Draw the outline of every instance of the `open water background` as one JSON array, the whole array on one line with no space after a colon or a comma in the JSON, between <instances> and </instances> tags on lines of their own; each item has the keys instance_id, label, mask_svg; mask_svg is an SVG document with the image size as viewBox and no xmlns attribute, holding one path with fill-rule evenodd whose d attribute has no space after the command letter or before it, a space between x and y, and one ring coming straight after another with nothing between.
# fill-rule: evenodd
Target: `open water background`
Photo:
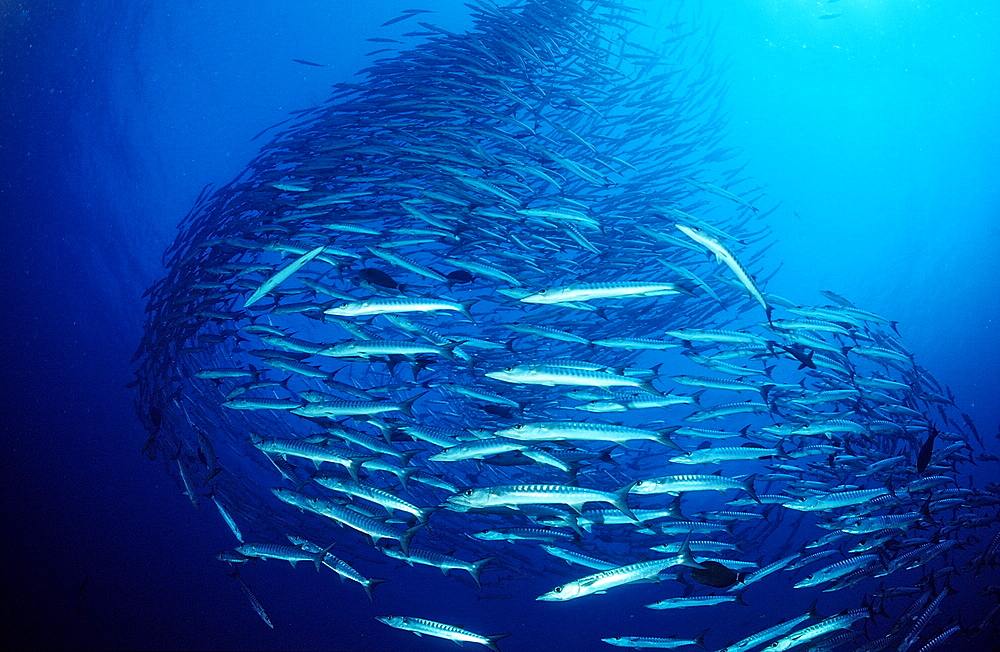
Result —
<instances>
[{"instance_id":1,"label":"open water background","mask_svg":"<svg viewBox=\"0 0 1000 652\"><path fill-rule=\"evenodd\" d=\"M501 646L504 652L572 639L582 627L604 636L620 635L607 604L551 605L513 599L471 603L439 576L394 580L394 592L374 607L330 577L271 561L245 574L268 609L277 629L263 627L213 554L232 544L229 531L210 506L196 512L161 466L138 453L146 435L133 415L129 360L140 337L144 289L162 274L160 256L203 185L236 176L263 141L250 141L258 131L324 99L331 84L365 66L372 36L393 37L411 26L377 27L411 5L394 0L354 3L303 0L244 2L237 1L0 2L0 217L2 428L3 592L11 642L31 647L301 649L448 649L451 644L387 629L370 617L404 608L394 597L409 589L477 632L515 631ZM744 148L752 175L785 205L770 218L777 242L767 256L783 266L766 289L803 302L822 302L818 289L835 290L860 306L894 320L917 361L949 385L996 453L1000 376L1000 119L1000 4L983 0L844 0L831 4L800 0L702 1L704 15L719 22L715 42L719 58L728 57L730 144ZM460 2L425 0L431 22L456 32L468 23ZM717 630L708 640L716 648L738 636ZM659 613L636 615L635 627L654 624ZM997 476L996 465L980 464L974 473ZM328 64L321 69L292 62L293 57ZM794 616L807 605L774 606ZM708 609L698 616L708 626L718 619Z\"/></svg>"}]
</instances>

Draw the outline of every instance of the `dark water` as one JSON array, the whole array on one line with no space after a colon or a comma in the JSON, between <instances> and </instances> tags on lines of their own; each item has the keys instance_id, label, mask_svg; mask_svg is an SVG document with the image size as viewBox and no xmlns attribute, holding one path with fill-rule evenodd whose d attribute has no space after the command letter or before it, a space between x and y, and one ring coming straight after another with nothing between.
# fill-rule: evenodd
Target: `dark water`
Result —
<instances>
[{"instance_id":1,"label":"dark water","mask_svg":"<svg viewBox=\"0 0 1000 652\"><path fill-rule=\"evenodd\" d=\"M163 274L160 258L203 185L237 176L260 147L251 137L295 111L325 101L329 87L366 65L365 53L382 46L364 39L401 34L406 26L377 27L409 6L391 1L347 9L327 2L243 3L10 3L1 8L0 82L4 285L4 475L6 612L23 625L7 631L13 642L25 647L300 649L448 649L449 643L387 629L371 616L395 612L432 617L484 633L512 632L501 649L583 649L604 635L690 635L708 627L711 649L803 611L808 604L773 604L763 587L753 587L754 608L727 605L678 618L640 608L665 594L660 586L646 584L563 605L531 600L557 582L543 577L489 590L496 599L478 600L465 586L424 567L407 573L369 565L368 574L394 577L370 605L356 586L273 560L242 571L276 623L273 631L262 624L213 554L235 543L209 502L196 512L161 465L139 454L146 435L132 406L130 359L142 333L143 291ZM704 7L704 25L719 21L713 48L720 60L730 57L727 144L744 148L752 175L782 207L769 218L775 244L766 254L772 269L782 265L767 291L819 304L819 289L835 290L860 306L899 322L900 334L921 365L950 387L996 455L998 363L1000 193L996 186L1000 77L996 70L1000 10L989 3L738 2ZM979 598L980 584L998 583L993 568L955 599L930 631L939 631L960 611L972 619L987 612L997 598ZM461 3L435 2L430 22L458 33L468 26ZM997 464L960 465L981 486L998 478ZM853 606L852 597L833 594L822 613ZM292 58L327 64L307 67Z\"/></svg>"}]
</instances>

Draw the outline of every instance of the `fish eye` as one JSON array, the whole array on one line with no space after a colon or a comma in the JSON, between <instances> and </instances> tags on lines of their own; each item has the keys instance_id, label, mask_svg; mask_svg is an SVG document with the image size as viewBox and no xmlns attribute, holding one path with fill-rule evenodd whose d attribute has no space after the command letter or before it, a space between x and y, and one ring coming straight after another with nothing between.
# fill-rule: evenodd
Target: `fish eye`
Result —
<instances>
[{"instance_id":1,"label":"fish eye","mask_svg":"<svg viewBox=\"0 0 1000 652\"><path fill-rule=\"evenodd\" d=\"M562 589L562 587L556 587L554 590L555 593L561 593Z\"/></svg>"},{"instance_id":2,"label":"fish eye","mask_svg":"<svg viewBox=\"0 0 1000 652\"><path fill-rule=\"evenodd\" d=\"M524 428L524 424L518 424L514 426L515 429L519 430Z\"/></svg>"},{"instance_id":3,"label":"fish eye","mask_svg":"<svg viewBox=\"0 0 1000 652\"><path fill-rule=\"evenodd\" d=\"M473 489L468 489L463 492L463 495L469 496L473 495L474 491Z\"/></svg>"}]
</instances>

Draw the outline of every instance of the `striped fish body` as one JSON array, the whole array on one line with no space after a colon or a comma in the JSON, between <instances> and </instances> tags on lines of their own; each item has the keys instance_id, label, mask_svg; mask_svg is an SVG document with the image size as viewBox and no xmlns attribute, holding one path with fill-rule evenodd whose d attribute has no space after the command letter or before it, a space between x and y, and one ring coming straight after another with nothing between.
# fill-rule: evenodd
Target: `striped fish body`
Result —
<instances>
[{"instance_id":1,"label":"striped fish body","mask_svg":"<svg viewBox=\"0 0 1000 652\"><path fill-rule=\"evenodd\" d=\"M534 384L546 386L557 386L562 385L600 387L634 387L651 393L660 394L646 381L631 377L603 371L593 371L545 365L520 365L497 371L487 372L486 377L516 384Z\"/></svg>"},{"instance_id":2,"label":"striped fish body","mask_svg":"<svg viewBox=\"0 0 1000 652\"><path fill-rule=\"evenodd\" d=\"M373 298L360 301L347 303L325 310L324 313L336 316L353 317L362 317L383 314L395 314L412 312L427 313L438 311L453 311L468 315L468 305L448 300L409 298Z\"/></svg>"},{"instance_id":3,"label":"striped fish body","mask_svg":"<svg viewBox=\"0 0 1000 652\"><path fill-rule=\"evenodd\" d=\"M724 492L731 489L742 490L748 493L751 497L756 499L756 494L753 488L753 475L742 481L717 475L682 474L646 479L636 482L630 493L645 495L668 493L673 495L694 491L715 491Z\"/></svg>"},{"instance_id":4,"label":"striped fish body","mask_svg":"<svg viewBox=\"0 0 1000 652\"><path fill-rule=\"evenodd\" d=\"M614 587L636 582L655 578L662 572L671 567L682 563L679 555L670 558L640 562L603 571L566 583L540 596L535 600L546 601L566 601L594 594L601 594Z\"/></svg>"},{"instance_id":5,"label":"striped fish body","mask_svg":"<svg viewBox=\"0 0 1000 652\"><path fill-rule=\"evenodd\" d=\"M479 635L467 630L442 623L420 618L404 616L383 616L376 619L392 627L406 631L410 631L418 635L426 635L441 638L459 643L468 642L484 645L493 652L499 652L496 642L507 635L505 634L490 636Z\"/></svg>"},{"instance_id":6,"label":"striped fish body","mask_svg":"<svg viewBox=\"0 0 1000 652\"><path fill-rule=\"evenodd\" d=\"M583 505L589 502L602 502L611 504L630 517L635 519L626 503L627 494L632 485L627 485L617 492L611 492L580 487L546 484L525 484L523 485L508 485L468 489L448 498L447 502L459 511L492 507L505 507L516 508L521 505L530 504L564 504L573 508L581 514Z\"/></svg>"},{"instance_id":7,"label":"striped fish body","mask_svg":"<svg viewBox=\"0 0 1000 652\"><path fill-rule=\"evenodd\" d=\"M561 288L547 289L520 299L521 302L549 305L592 300L597 299L607 299L631 297L649 297L681 293L685 291L672 283L628 282L612 282L608 283L576 284Z\"/></svg>"},{"instance_id":8,"label":"striped fish body","mask_svg":"<svg viewBox=\"0 0 1000 652\"><path fill-rule=\"evenodd\" d=\"M879 489L836 492L819 496L812 496L800 501L792 501L785 503L785 507L791 509L799 511L820 511L862 504L890 493L887 489Z\"/></svg>"},{"instance_id":9,"label":"striped fish body","mask_svg":"<svg viewBox=\"0 0 1000 652\"><path fill-rule=\"evenodd\" d=\"M526 441L587 440L591 441L624 442L636 440L645 440L668 443L667 435L661 432L611 424L567 421L556 421L521 424L495 432L497 436Z\"/></svg>"}]
</instances>

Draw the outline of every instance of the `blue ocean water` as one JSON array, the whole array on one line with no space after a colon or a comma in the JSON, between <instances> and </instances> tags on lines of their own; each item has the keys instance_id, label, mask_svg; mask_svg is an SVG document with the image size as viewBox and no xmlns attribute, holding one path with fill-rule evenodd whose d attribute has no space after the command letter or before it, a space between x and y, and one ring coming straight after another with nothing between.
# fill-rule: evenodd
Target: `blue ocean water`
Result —
<instances>
[{"instance_id":1,"label":"blue ocean water","mask_svg":"<svg viewBox=\"0 0 1000 652\"><path fill-rule=\"evenodd\" d=\"M378 26L412 6L397 1L348 7L326 2L269 3L110 2L60 4L11 2L1 7L0 78L4 286L5 400L4 511L10 534L4 540L8 612L24 625L8 634L23 647L253 649L446 649L452 644L388 629L372 618L390 612L424 615L484 633L511 632L500 649L599 649L598 637L626 634L692 635L707 627L709 648L717 648L766 625L803 612L808 604L769 604L766 592L746 594L756 607L725 605L678 621L640 607L664 594L660 585L636 586L574 604L535 603L533 597L553 587L551 577L492 587L486 600L431 568L406 572L369 566L368 574L393 573L371 606L357 587L273 560L242 571L274 621L273 631L261 623L213 553L235 543L209 502L194 510L160 460L151 463L139 451L147 436L134 413L131 358L143 332L144 291L165 273L160 258L204 185L226 183L244 169L264 140L251 140L260 130L327 99L330 87L368 64L365 53L383 46L366 38L397 38L408 25ZM743 148L749 174L781 208L768 217L775 243L767 252L769 293L821 304L820 290L833 290L865 309L899 322L901 337L918 362L949 387L996 455L1000 348L997 342L1000 191L996 187L1000 61L1000 7L984 2L685 2L699 23L694 39L712 38L713 56L732 63L725 70L726 145ZM424 2L433 13L421 18L455 33L470 26L461 2ZM947 612L986 613L977 590L971 586ZM998 478L996 462L959 467L981 486ZM854 604L835 594L823 613Z\"/></svg>"}]
</instances>

